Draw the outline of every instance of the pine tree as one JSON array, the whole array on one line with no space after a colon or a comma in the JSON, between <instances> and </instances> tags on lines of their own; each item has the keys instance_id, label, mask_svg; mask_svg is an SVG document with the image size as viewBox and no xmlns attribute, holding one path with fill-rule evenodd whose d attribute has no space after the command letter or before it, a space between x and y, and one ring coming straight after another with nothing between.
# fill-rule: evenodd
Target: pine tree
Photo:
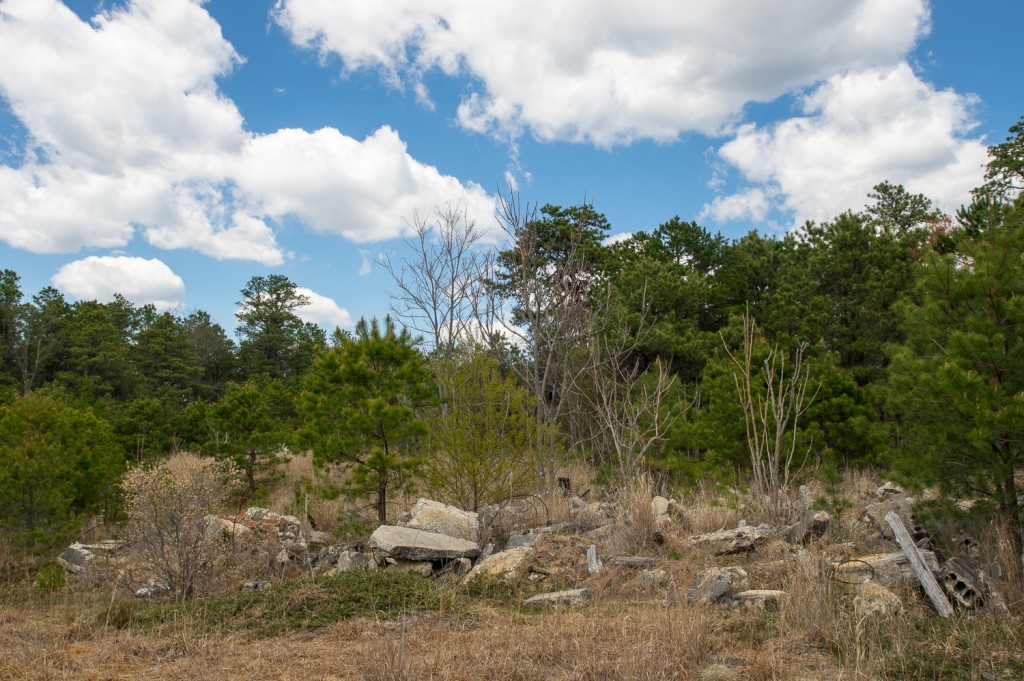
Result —
<instances>
[{"instance_id":1,"label":"pine tree","mask_svg":"<svg viewBox=\"0 0 1024 681\"><path fill-rule=\"evenodd\" d=\"M300 411L304 418L303 439L312 449L318 463L347 463L351 468L350 492L357 496L374 495L379 522L386 523L388 495L393 488L408 482L418 469L420 439L426 433L419 409L433 401L436 393L425 359L417 347L418 341L405 329L398 331L388 316L382 323L360 319L353 334L336 332L334 346L319 357L308 372L300 399Z\"/></svg>"}]
</instances>

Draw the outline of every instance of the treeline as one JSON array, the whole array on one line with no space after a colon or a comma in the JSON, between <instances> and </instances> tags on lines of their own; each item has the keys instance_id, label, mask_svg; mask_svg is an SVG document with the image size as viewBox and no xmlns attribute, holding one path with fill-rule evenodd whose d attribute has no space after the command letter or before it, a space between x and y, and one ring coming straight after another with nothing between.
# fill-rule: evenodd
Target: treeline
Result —
<instances>
[{"instance_id":1,"label":"treeline","mask_svg":"<svg viewBox=\"0 0 1024 681\"><path fill-rule=\"evenodd\" d=\"M26 300L14 271L0 273L0 520L10 541L38 548L88 513L115 508L116 483L125 467L153 462L176 450L197 451L234 462L252 496L282 450L312 449L318 462L350 467L349 492L369 499L384 522L391 491L413 482L470 509L550 483L566 457L587 457L611 481L646 469L672 485L710 478L777 498L805 474L829 475L851 467L870 466L980 502L1004 520L1021 556L1021 473L1024 468L1024 198L1024 119L1005 143L991 147L986 182L954 216L943 215L928 198L887 182L875 186L866 207L776 238L754 231L735 241L678 218L608 246L609 221L590 205L533 207L506 196L499 215L509 238L500 250L485 249L469 216L450 207L416 224L407 261L386 264L394 279L392 319L361 321L353 332L326 333L295 315L304 299L284 276L254 277L241 293L237 343L203 311L175 315L125 301L70 303L49 287Z\"/></svg>"}]
</instances>

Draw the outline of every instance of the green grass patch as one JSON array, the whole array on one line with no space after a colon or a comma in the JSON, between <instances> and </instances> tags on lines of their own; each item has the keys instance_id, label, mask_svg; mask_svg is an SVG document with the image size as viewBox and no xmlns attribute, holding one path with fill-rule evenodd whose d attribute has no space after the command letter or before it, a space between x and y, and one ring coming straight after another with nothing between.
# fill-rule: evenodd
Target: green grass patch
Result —
<instances>
[{"instance_id":1,"label":"green grass patch","mask_svg":"<svg viewBox=\"0 0 1024 681\"><path fill-rule=\"evenodd\" d=\"M132 624L139 629L158 629L187 619L212 631L247 631L258 637L276 635L289 630L314 628L357 617L375 617L392 618L405 613L440 609L444 601L441 589L431 580L409 573L369 570L355 570L328 576L293 580L261 590L180 603L154 605L138 608L133 613Z\"/></svg>"}]
</instances>

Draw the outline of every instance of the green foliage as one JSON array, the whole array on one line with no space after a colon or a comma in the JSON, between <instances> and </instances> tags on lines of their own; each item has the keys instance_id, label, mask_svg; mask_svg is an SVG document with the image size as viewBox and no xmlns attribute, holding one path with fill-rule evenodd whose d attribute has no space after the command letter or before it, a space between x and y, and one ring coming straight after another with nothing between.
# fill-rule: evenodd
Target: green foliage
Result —
<instances>
[{"instance_id":1,"label":"green foliage","mask_svg":"<svg viewBox=\"0 0 1024 681\"><path fill-rule=\"evenodd\" d=\"M1015 555L1020 559L1023 546L1019 475L1024 466L1024 359L1024 275L1024 198L1012 203L987 202L979 235L964 232L955 236L956 252L943 255L931 251L922 258L920 284L903 308L906 344L895 348L890 375L892 390L889 407L899 421L896 467L919 483L936 486L953 498L976 498L993 500L1011 531Z\"/></svg>"},{"instance_id":2,"label":"green foliage","mask_svg":"<svg viewBox=\"0 0 1024 681\"><path fill-rule=\"evenodd\" d=\"M886 360L885 345L899 340L898 314L893 306L913 284L913 254L920 238L919 232L882 229L878 227L879 218L868 219L854 213L844 213L830 223L805 225L800 239L787 252L778 288L765 325L775 339L787 344L800 337L819 345L820 349L835 355L838 365L849 372L861 386L883 379ZM897 215L883 219L906 222L917 218Z\"/></svg>"},{"instance_id":3,"label":"green foliage","mask_svg":"<svg viewBox=\"0 0 1024 681\"><path fill-rule=\"evenodd\" d=\"M67 576L64 567L55 562L47 562L37 571L34 583L36 588L46 591L56 591L65 587L67 583Z\"/></svg>"},{"instance_id":4,"label":"green foliage","mask_svg":"<svg viewBox=\"0 0 1024 681\"><path fill-rule=\"evenodd\" d=\"M237 302L240 308L236 315L239 325L237 333L241 340L238 349L238 361L245 375L252 377L261 376L273 379L299 380L315 359L317 350L325 345L326 337L320 327L301 321L295 310L311 301L299 292L296 285L283 275L273 274L265 277L261 276L252 277L241 292L243 299Z\"/></svg>"},{"instance_id":5,"label":"green foliage","mask_svg":"<svg viewBox=\"0 0 1024 681\"><path fill-rule=\"evenodd\" d=\"M335 332L335 345L320 356L307 374L299 401L304 423L302 431L303 442L312 448L316 459L320 464L347 463L351 469L350 491L356 496L375 495L378 520L386 523L388 490L407 483L419 468L419 443L426 431L420 410L436 400L436 391L424 357L417 348L417 342L404 327L400 333L389 316L382 323L360 319L353 334Z\"/></svg>"},{"instance_id":6,"label":"green foliage","mask_svg":"<svg viewBox=\"0 0 1024 681\"><path fill-rule=\"evenodd\" d=\"M532 315L528 308L539 306L543 307L552 302L544 300L544 292L565 289L565 281L554 282L556 278L572 278L571 288L579 295L585 294L593 277L589 275L600 270L607 252L601 243L610 228L607 219L589 204L565 208L548 204L540 209L541 217L535 220L526 215L527 223L519 226L520 233L511 235L516 241L513 247L498 253L496 277L491 285L505 297L515 300L512 318L517 324L524 324ZM536 300L522 300L524 290L533 290ZM538 285L524 287L524 281L536 279Z\"/></svg>"},{"instance_id":7,"label":"green foliage","mask_svg":"<svg viewBox=\"0 0 1024 681\"><path fill-rule=\"evenodd\" d=\"M643 316L656 321L640 340L635 353L645 365L659 358L670 363L670 370L683 381L696 381L715 344L714 334L724 322L719 308L708 302L714 300L717 281L715 274L725 254L726 243L721 235L713 235L695 223L685 223L677 217L659 226L653 233L639 232L629 239L612 246L605 260L609 278L632 326L638 327Z\"/></svg>"},{"instance_id":8,"label":"green foliage","mask_svg":"<svg viewBox=\"0 0 1024 681\"><path fill-rule=\"evenodd\" d=\"M248 632L257 637L275 636L291 630L316 628L357 617L390 618L405 614L439 609L443 602L441 588L434 581L411 573L380 570L353 570L326 576L289 581L261 590L171 605L157 605L139 609L134 614L133 624L144 630L174 623L183 615L193 616L214 632Z\"/></svg>"},{"instance_id":9,"label":"green foliage","mask_svg":"<svg viewBox=\"0 0 1024 681\"><path fill-rule=\"evenodd\" d=\"M209 399L219 394L225 383L235 375L235 347L233 342L228 338L220 325L212 322L209 313L200 310L191 313L181 320L184 334L189 343L200 377L198 396Z\"/></svg>"},{"instance_id":10,"label":"green foliage","mask_svg":"<svg viewBox=\"0 0 1024 681\"><path fill-rule=\"evenodd\" d=\"M83 513L112 509L113 504L113 487L123 466L124 458L109 424L90 411L74 408L56 391L36 391L0 407L0 524L16 544L28 550L46 550L64 541L75 531L78 520Z\"/></svg>"},{"instance_id":11,"label":"green foliage","mask_svg":"<svg viewBox=\"0 0 1024 681\"><path fill-rule=\"evenodd\" d=\"M981 195L985 194L1010 198L1024 189L1024 116L1010 128L1011 136L1003 143L990 147L988 151L990 158L985 175L986 183L976 194Z\"/></svg>"},{"instance_id":12,"label":"green foliage","mask_svg":"<svg viewBox=\"0 0 1024 681\"><path fill-rule=\"evenodd\" d=\"M294 396L289 387L280 381L259 382L251 379L242 384L228 383L219 401L205 407L203 422L206 437L200 448L203 452L232 462L244 477L247 497L253 496L266 475L274 466L287 460L282 453L287 451L297 425L294 404Z\"/></svg>"},{"instance_id":13,"label":"green foliage","mask_svg":"<svg viewBox=\"0 0 1024 681\"><path fill-rule=\"evenodd\" d=\"M535 399L511 375L503 375L499 361L479 348L464 348L437 367L438 379L444 399L442 408L427 420L429 454L423 463L426 480L439 499L475 511L484 505L537 490L538 481L538 463L535 450L536 432L541 426L536 419Z\"/></svg>"},{"instance_id":14,"label":"green foliage","mask_svg":"<svg viewBox=\"0 0 1024 681\"><path fill-rule=\"evenodd\" d=\"M928 224L942 220L942 213L933 205L932 201L922 194L911 194L901 185L893 185L886 180L873 188L873 192L867 194L874 202L866 208L865 212L872 226L887 234L895 234L914 237L914 232L924 228Z\"/></svg>"}]
</instances>

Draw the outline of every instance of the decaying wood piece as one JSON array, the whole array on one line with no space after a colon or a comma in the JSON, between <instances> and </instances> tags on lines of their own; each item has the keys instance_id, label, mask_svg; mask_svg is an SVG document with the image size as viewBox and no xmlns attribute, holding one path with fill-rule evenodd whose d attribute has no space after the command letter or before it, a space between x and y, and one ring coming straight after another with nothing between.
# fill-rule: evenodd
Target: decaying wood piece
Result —
<instances>
[{"instance_id":1,"label":"decaying wood piece","mask_svg":"<svg viewBox=\"0 0 1024 681\"><path fill-rule=\"evenodd\" d=\"M953 613L953 609L931 571L925 566L917 547L899 516L896 512L891 511L886 514L885 519L894 532L895 539L907 557L914 572L933 605L941 617L950 617Z\"/></svg>"}]
</instances>

